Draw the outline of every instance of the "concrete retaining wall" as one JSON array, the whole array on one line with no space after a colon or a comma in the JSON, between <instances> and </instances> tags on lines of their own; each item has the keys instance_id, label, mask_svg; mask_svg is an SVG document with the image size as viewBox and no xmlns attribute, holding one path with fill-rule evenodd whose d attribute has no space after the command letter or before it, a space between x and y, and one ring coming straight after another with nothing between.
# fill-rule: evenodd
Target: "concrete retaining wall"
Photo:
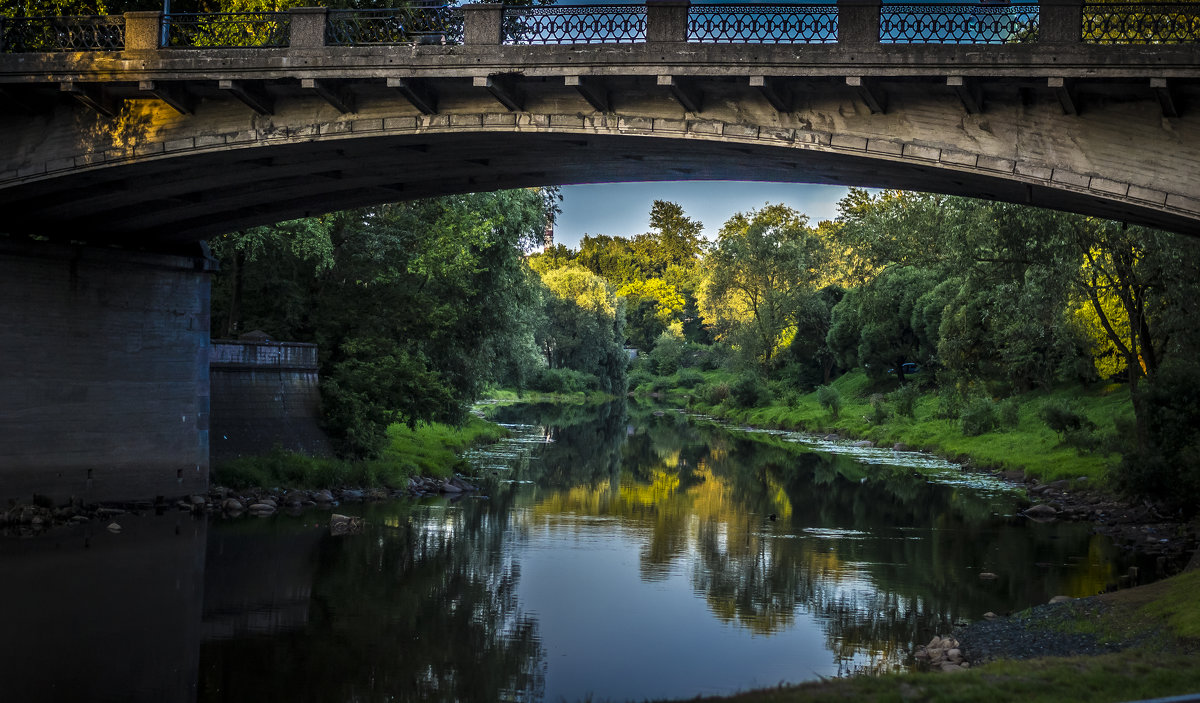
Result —
<instances>
[{"instance_id":1,"label":"concrete retaining wall","mask_svg":"<svg viewBox=\"0 0 1200 703\"><path fill-rule=\"evenodd\" d=\"M214 463L243 456L267 453L277 444L285 449L312 455L327 455L331 452L328 440L319 426L320 404L317 352L316 345L297 343L213 340L209 349L212 408L211 456Z\"/></svg>"}]
</instances>

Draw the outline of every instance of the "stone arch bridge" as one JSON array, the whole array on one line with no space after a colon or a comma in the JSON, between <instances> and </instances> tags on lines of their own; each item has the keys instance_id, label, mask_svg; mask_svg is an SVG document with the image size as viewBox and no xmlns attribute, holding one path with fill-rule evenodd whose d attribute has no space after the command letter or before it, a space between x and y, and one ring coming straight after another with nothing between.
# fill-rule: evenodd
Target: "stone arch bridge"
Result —
<instances>
[{"instance_id":1,"label":"stone arch bridge","mask_svg":"<svg viewBox=\"0 0 1200 703\"><path fill-rule=\"evenodd\" d=\"M456 192L532 185L663 179L749 179L903 187L1036 204L1200 234L1200 16L1197 4L1082 4L1077 0L1044 0L1041 4L881 5L878 0L844 0L822 5L692 5L680 0L647 0L647 4L535 7L412 5L400 10L348 11L303 8L283 13L0 19L0 234L0 269L0 498L108 499L180 495L205 489L209 464L209 263L195 242L231 229L352 206Z\"/></svg>"},{"instance_id":2,"label":"stone arch bridge","mask_svg":"<svg viewBox=\"0 0 1200 703\"><path fill-rule=\"evenodd\" d=\"M191 241L232 229L340 208L453 192L533 185L636 180L743 179L900 187L1031 203L1200 234L1200 94L1200 15L1196 5L1118 6L1047 0L1040 5L881 5L875 0L841 0L835 5L690 5L684 0L651 0L645 5L515 8L492 4L351 13L314 8L240 15L171 15L133 13L117 18L74 18L7 20L0 70L0 207L8 230L146 245Z\"/></svg>"}]
</instances>

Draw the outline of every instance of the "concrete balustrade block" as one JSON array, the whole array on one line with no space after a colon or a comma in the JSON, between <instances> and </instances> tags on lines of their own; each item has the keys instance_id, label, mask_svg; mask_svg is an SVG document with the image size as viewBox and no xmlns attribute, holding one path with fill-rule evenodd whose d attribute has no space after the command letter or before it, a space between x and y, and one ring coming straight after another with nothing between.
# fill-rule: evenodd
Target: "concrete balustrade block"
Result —
<instances>
[{"instance_id":1,"label":"concrete balustrade block","mask_svg":"<svg viewBox=\"0 0 1200 703\"><path fill-rule=\"evenodd\" d=\"M138 12L128 12L124 14L125 24L125 51L157 51L160 47L162 32L162 11L140 11Z\"/></svg>"},{"instance_id":2,"label":"concrete balustrade block","mask_svg":"<svg viewBox=\"0 0 1200 703\"><path fill-rule=\"evenodd\" d=\"M290 20L289 49L320 49L325 47L325 42L327 18L327 9L323 7L297 7L289 9Z\"/></svg>"},{"instance_id":3,"label":"concrete balustrade block","mask_svg":"<svg viewBox=\"0 0 1200 703\"><path fill-rule=\"evenodd\" d=\"M502 42L503 4L497 3L481 3L462 6L464 17L464 33L463 44L470 46L499 46Z\"/></svg>"},{"instance_id":4,"label":"concrete balustrade block","mask_svg":"<svg viewBox=\"0 0 1200 703\"><path fill-rule=\"evenodd\" d=\"M878 45L880 41L880 16L881 0L837 0L838 18L838 43L852 45Z\"/></svg>"},{"instance_id":5,"label":"concrete balustrade block","mask_svg":"<svg viewBox=\"0 0 1200 703\"><path fill-rule=\"evenodd\" d=\"M666 42L686 42L688 38L688 13L690 6L689 0L645 0L646 6L646 40L651 43Z\"/></svg>"}]
</instances>

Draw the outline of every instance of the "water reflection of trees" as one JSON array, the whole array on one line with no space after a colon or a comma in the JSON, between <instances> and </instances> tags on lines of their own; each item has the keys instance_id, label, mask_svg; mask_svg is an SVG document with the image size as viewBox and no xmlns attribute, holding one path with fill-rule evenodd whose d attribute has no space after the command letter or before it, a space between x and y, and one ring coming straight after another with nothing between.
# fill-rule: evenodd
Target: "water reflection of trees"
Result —
<instances>
[{"instance_id":1,"label":"water reflection of trees","mask_svg":"<svg viewBox=\"0 0 1200 703\"><path fill-rule=\"evenodd\" d=\"M697 427L675 413L655 416L632 411L637 427L621 446L619 478L580 471L569 475L585 479L572 484L565 474L553 474L559 490L538 493L534 518L551 522L566 514L616 517L645 531L640 568L644 580L664 579L674 564L691 558L693 583L717 617L765 635L790 627L798 613L809 613L824 625L829 647L841 662L883 668L902 661L914 644L961 617L976 619L989 609L999 612L1040 602L1057 593L1077 595L1099 591L1111 577L1111 555L1095 554L1100 546L1081 525L1027 526L1022 518L1002 517L1013 505L970 489L931 483L911 469L857 464L848 458L812 452L780 440L756 441L714 428ZM564 462L545 458L561 451L572 455L568 464L587 465L583 447L559 445L546 449L543 464L550 469ZM610 462L611 435L595 444L606 449L604 464ZM980 581L980 570L1001 574L997 581ZM1070 566L1071 556L1090 556Z\"/></svg>"},{"instance_id":2,"label":"water reflection of trees","mask_svg":"<svg viewBox=\"0 0 1200 703\"><path fill-rule=\"evenodd\" d=\"M534 620L520 613L516 596L519 568L502 549L509 505L502 499L495 502L465 501L455 506L387 504L367 507L367 534L351 538L323 538L318 545L309 621L304 628L276 634L270 639L250 637L207 643L202 650L200 700L261 700L452 701L535 700L541 697L544 681L543 653Z\"/></svg>"}]
</instances>

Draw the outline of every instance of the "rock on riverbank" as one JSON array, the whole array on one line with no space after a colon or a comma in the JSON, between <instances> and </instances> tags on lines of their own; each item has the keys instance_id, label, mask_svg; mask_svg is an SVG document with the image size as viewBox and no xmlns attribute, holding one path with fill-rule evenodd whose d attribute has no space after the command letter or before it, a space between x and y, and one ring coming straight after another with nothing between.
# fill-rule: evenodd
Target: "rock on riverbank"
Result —
<instances>
[{"instance_id":1,"label":"rock on riverbank","mask_svg":"<svg viewBox=\"0 0 1200 703\"><path fill-rule=\"evenodd\" d=\"M242 515L269 516L281 510L298 510L311 507L330 508L343 503L443 495L455 498L477 493L479 488L461 477L455 476L447 479L423 477L410 478L406 487L395 489L371 488L317 489L262 488L238 490L215 486L205 495L194 495L171 501L139 501L117 504L85 505L78 501L59 507L51 507L43 501L32 504L18 504L0 512L0 530L20 535L37 534L55 525L103 520L110 522L124 514L154 512L161 513L168 510L218 514L234 517Z\"/></svg>"}]
</instances>

